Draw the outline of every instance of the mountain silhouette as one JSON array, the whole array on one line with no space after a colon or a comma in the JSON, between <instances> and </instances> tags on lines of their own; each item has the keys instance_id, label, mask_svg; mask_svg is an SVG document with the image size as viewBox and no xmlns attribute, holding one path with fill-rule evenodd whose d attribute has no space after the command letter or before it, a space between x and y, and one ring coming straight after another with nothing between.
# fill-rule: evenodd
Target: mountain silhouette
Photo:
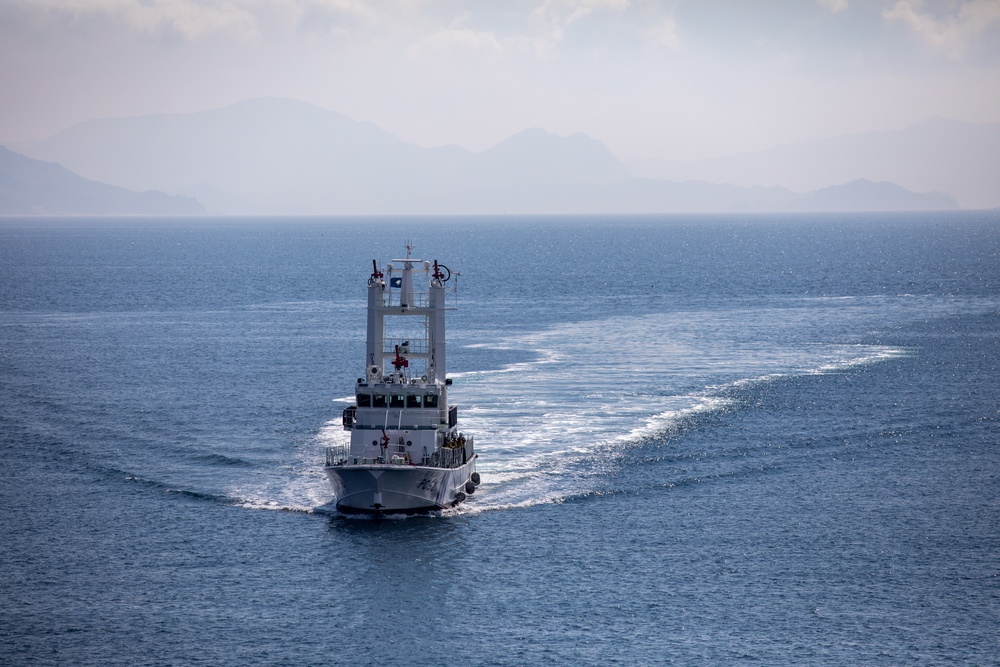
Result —
<instances>
[{"instance_id":1,"label":"mountain silhouette","mask_svg":"<svg viewBox=\"0 0 1000 667\"><path fill-rule=\"evenodd\" d=\"M135 192L123 188L87 180L59 165L31 159L0 146L0 215L78 215L83 214L106 215L180 215L205 214L204 207L194 199L169 195L158 191Z\"/></svg>"},{"instance_id":2,"label":"mountain silhouette","mask_svg":"<svg viewBox=\"0 0 1000 667\"><path fill-rule=\"evenodd\" d=\"M861 179L877 182L891 182L916 192L943 191L955 196L961 206L968 208L991 208L1000 206L1000 123L973 123L937 118L932 118L899 130L860 133L707 160L693 161L645 160L630 161L626 164L635 174L650 178L669 180L702 180L740 185L779 185L797 191L811 191Z\"/></svg>"},{"instance_id":3,"label":"mountain silhouette","mask_svg":"<svg viewBox=\"0 0 1000 667\"><path fill-rule=\"evenodd\" d=\"M302 102L272 97L244 101L222 109L186 114L164 114L83 122L45 140L22 147L32 157L57 162L87 178L134 190L158 190L197 198L211 213L282 215L337 214L420 214L664 212L758 210L844 210L865 204L881 211L899 205L905 208L953 208L956 202L946 196L911 193L905 197L887 187L869 188L867 198L858 196L858 186L814 194L831 186L840 186L863 177L856 174L812 188L803 195L781 184L763 187L710 179L637 177L634 168L621 162L602 142L578 133L565 138L539 129L527 129L478 154L456 146L425 148L407 143L371 124Z\"/></svg>"}]
</instances>

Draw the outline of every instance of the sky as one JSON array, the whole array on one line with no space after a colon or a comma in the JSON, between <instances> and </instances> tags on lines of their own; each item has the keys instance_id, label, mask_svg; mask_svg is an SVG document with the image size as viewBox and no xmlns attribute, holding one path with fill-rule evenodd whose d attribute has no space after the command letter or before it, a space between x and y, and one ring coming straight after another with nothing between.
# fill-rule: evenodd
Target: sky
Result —
<instances>
[{"instance_id":1,"label":"sky","mask_svg":"<svg viewBox=\"0 0 1000 667\"><path fill-rule=\"evenodd\" d=\"M0 143L42 139L85 119L213 110L251 97L287 97L368 121L420 147L456 144L479 152L524 129L537 127L565 136L579 131L603 142L621 159L702 159L864 131L898 129L934 116L977 122L1000 122L1000 0L377 0L0 0Z\"/></svg>"}]
</instances>

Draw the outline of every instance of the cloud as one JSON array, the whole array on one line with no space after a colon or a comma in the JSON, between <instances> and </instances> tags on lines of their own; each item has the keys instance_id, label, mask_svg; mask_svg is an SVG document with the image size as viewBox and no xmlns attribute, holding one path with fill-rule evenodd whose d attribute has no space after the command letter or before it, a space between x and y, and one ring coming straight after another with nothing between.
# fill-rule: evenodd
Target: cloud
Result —
<instances>
[{"instance_id":1,"label":"cloud","mask_svg":"<svg viewBox=\"0 0 1000 667\"><path fill-rule=\"evenodd\" d=\"M225 34L242 39L249 39L257 36L257 20L252 12L232 1L162 0L34 0L30 2L21 2L22 8L41 16L42 20L68 16L74 19L88 19L95 18L107 20L117 27L141 34L180 38L187 41L193 41L212 34Z\"/></svg>"},{"instance_id":2,"label":"cloud","mask_svg":"<svg viewBox=\"0 0 1000 667\"><path fill-rule=\"evenodd\" d=\"M849 5L848 0L816 0L817 4L832 13L837 13L848 9Z\"/></svg>"},{"instance_id":3,"label":"cloud","mask_svg":"<svg viewBox=\"0 0 1000 667\"><path fill-rule=\"evenodd\" d=\"M192 42L221 37L245 41L267 39L265 33L273 33L283 27L294 26L316 33L333 32L346 33L361 26L370 27L391 22L397 14L404 15L409 5L406 0L391 1L378 5L362 0L0 0L9 1L34 28L41 31L63 27L71 20L75 26L101 27L121 33L157 37ZM401 17L396 21L405 24L406 19Z\"/></svg>"},{"instance_id":4,"label":"cloud","mask_svg":"<svg viewBox=\"0 0 1000 667\"><path fill-rule=\"evenodd\" d=\"M680 48L680 41L677 32L677 24L674 18L670 17L666 17L658 21L645 30L645 35L656 44L667 48L671 50L676 50Z\"/></svg>"},{"instance_id":5,"label":"cloud","mask_svg":"<svg viewBox=\"0 0 1000 667\"><path fill-rule=\"evenodd\" d=\"M382 19L371 4L358 0L262 0L265 5L268 3L283 14L291 23L312 32L341 31L360 25L375 25Z\"/></svg>"},{"instance_id":6,"label":"cloud","mask_svg":"<svg viewBox=\"0 0 1000 667\"><path fill-rule=\"evenodd\" d=\"M629 0L544 0L539 9L551 15L561 17L565 24L573 23L596 11L609 10L623 10L629 7Z\"/></svg>"},{"instance_id":7,"label":"cloud","mask_svg":"<svg viewBox=\"0 0 1000 667\"><path fill-rule=\"evenodd\" d=\"M442 54L457 52L484 54L498 54L502 52L501 44L494 33L490 31L479 31L459 26L450 26L438 30L421 41L421 50Z\"/></svg>"},{"instance_id":8,"label":"cloud","mask_svg":"<svg viewBox=\"0 0 1000 667\"><path fill-rule=\"evenodd\" d=\"M603 11L622 11L628 9L631 0L543 0L540 4L531 14L533 18L548 26L553 38L560 39L566 27L584 18L593 13Z\"/></svg>"},{"instance_id":9,"label":"cloud","mask_svg":"<svg viewBox=\"0 0 1000 667\"><path fill-rule=\"evenodd\" d=\"M972 0L958 4L958 11L946 16L939 18L924 10L922 0L898 0L891 9L883 11L882 16L888 22L898 22L904 24L929 44L956 60L962 60L977 37L995 23L1000 22L1000 0Z\"/></svg>"}]
</instances>

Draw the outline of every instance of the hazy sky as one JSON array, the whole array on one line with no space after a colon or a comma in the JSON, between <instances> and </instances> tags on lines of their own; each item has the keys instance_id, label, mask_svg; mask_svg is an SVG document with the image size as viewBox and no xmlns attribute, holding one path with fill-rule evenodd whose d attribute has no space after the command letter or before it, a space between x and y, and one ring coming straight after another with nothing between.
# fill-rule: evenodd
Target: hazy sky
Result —
<instances>
[{"instance_id":1,"label":"hazy sky","mask_svg":"<svg viewBox=\"0 0 1000 667\"><path fill-rule=\"evenodd\" d=\"M605 142L619 158L700 158L859 131L899 128L935 115L970 121L1000 122L1000 0L322 0L0 0L0 141L42 138L88 118L213 109L250 97L277 96L303 100L377 125L423 147L453 143L480 151L527 127L539 127L563 135L579 131Z\"/></svg>"}]
</instances>

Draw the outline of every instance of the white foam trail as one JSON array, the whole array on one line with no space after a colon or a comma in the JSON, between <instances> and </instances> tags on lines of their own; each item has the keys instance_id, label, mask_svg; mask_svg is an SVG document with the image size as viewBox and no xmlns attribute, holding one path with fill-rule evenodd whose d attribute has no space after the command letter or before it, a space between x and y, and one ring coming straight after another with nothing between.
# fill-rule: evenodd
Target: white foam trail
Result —
<instances>
[{"instance_id":1,"label":"white foam trail","mask_svg":"<svg viewBox=\"0 0 1000 667\"><path fill-rule=\"evenodd\" d=\"M440 514L446 516L562 502L565 498L599 491L602 476L612 469L622 452L644 440L663 436L697 415L725 409L732 404L731 391L792 376L829 373L890 359L907 353L899 348L845 344L793 343L796 336L825 316L807 308L675 313L568 323L523 335L471 343L466 349L515 351L535 357L497 369L450 374L456 381L449 398L459 406L461 428L475 436L483 485L466 504ZM318 511L333 498L321 466L324 446L345 444L350 440L337 415L296 452L295 462L268 481L253 488L233 489L231 495L247 508L288 511Z\"/></svg>"},{"instance_id":2,"label":"white foam trail","mask_svg":"<svg viewBox=\"0 0 1000 667\"><path fill-rule=\"evenodd\" d=\"M539 358L497 370L464 373L450 395L459 404L462 426L476 436L484 484L463 511L510 508L562 501L569 495L591 492L599 486L586 478L579 463L604 451L613 453L641 440L666 434L694 415L723 409L733 402L725 394L734 389L791 376L827 373L893 358L906 352L896 348L858 345L778 345L740 333L749 318L758 321L774 313L677 313L566 324L519 337L504 338L491 346L498 349L535 351Z\"/></svg>"}]
</instances>

